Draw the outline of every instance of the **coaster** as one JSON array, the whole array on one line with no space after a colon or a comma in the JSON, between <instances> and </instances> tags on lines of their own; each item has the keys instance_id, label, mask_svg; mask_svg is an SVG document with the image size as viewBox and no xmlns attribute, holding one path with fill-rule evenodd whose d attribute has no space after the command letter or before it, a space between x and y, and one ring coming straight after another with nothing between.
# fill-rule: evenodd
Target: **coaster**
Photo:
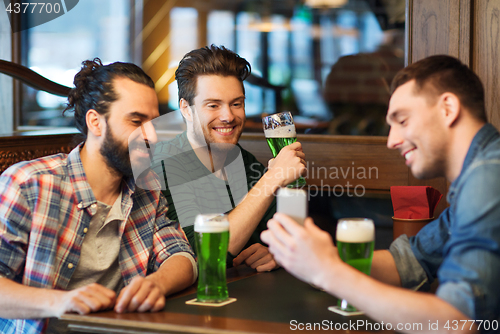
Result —
<instances>
[{"instance_id":1,"label":"coaster","mask_svg":"<svg viewBox=\"0 0 500 334\"><path fill-rule=\"evenodd\" d=\"M228 300L221 302L217 303L209 302L198 302L196 297L195 299L189 300L185 302L188 305L196 305L203 306L216 307L220 307L234 302L238 300L235 298L228 298Z\"/></svg>"},{"instance_id":2,"label":"coaster","mask_svg":"<svg viewBox=\"0 0 500 334\"><path fill-rule=\"evenodd\" d=\"M351 312L345 311L341 309L337 306L331 306L327 308L329 309L328 310L341 315L346 316L351 316L362 315L365 313L361 311L357 311Z\"/></svg>"}]
</instances>

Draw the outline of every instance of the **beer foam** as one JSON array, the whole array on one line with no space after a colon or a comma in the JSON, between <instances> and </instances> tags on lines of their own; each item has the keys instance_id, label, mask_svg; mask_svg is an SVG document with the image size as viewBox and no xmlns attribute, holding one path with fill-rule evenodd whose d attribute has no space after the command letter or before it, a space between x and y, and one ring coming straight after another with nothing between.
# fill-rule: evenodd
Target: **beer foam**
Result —
<instances>
[{"instance_id":1,"label":"beer foam","mask_svg":"<svg viewBox=\"0 0 500 334\"><path fill-rule=\"evenodd\" d=\"M351 221L347 220L337 225L336 236L337 241L353 243L358 243L369 242L374 240L374 224L370 221L365 221L353 220Z\"/></svg>"},{"instance_id":2,"label":"beer foam","mask_svg":"<svg viewBox=\"0 0 500 334\"><path fill-rule=\"evenodd\" d=\"M286 125L288 126L278 127L274 129L270 129L264 130L265 136L267 138L295 138L296 136L296 130L294 125Z\"/></svg>"},{"instance_id":3,"label":"beer foam","mask_svg":"<svg viewBox=\"0 0 500 334\"><path fill-rule=\"evenodd\" d=\"M219 214L198 214L195 220L194 227L194 232L209 233L219 233L229 231L229 222L227 216Z\"/></svg>"}]
</instances>

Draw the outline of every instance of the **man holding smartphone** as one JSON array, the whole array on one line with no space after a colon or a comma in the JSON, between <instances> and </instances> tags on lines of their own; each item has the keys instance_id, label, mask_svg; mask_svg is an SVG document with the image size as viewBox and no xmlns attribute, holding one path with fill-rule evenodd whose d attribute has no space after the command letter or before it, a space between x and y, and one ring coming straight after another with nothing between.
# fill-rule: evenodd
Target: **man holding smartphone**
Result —
<instances>
[{"instance_id":1,"label":"man holding smartphone","mask_svg":"<svg viewBox=\"0 0 500 334\"><path fill-rule=\"evenodd\" d=\"M401 236L392 243L389 250L375 251L370 278L342 262L330 236L316 227L310 218L306 219L305 227L301 227L284 215L278 215L268 223L269 229L262 234L262 240L269 244L270 250L280 264L296 276L320 287L339 298L346 300L375 320L393 324L393 329L400 323L440 324L433 333L477 331L476 326L469 326L474 321L495 324L500 320L500 290L498 282L500 275L500 152L500 133L487 121L484 103L484 91L479 76L455 58L441 55L427 58L408 66L397 74L392 84L392 94L386 119L391 127L387 145L391 149L398 149L416 178L446 177L451 184L447 198L450 205L437 219L427 225L414 237ZM423 293L415 290L427 287L435 279L440 280L436 294Z\"/></svg>"},{"instance_id":2,"label":"man holding smartphone","mask_svg":"<svg viewBox=\"0 0 500 334\"><path fill-rule=\"evenodd\" d=\"M264 230L268 221L276 210L274 194L279 187L287 185L305 172L305 156L299 143L290 144L271 162L268 170L249 152L237 145L245 124L245 94L243 82L250 74L250 63L225 47L212 46L190 51L182 59L176 72L180 109L188 130L172 140L158 143L154 159L153 167L164 180L164 194L169 204L168 217L180 222L190 243L194 248L194 236L193 223L197 214L208 213L229 212L230 233L228 265L245 263L259 271L268 271L278 266L266 247L260 243L260 232Z\"/></svg>"}]
</instances>

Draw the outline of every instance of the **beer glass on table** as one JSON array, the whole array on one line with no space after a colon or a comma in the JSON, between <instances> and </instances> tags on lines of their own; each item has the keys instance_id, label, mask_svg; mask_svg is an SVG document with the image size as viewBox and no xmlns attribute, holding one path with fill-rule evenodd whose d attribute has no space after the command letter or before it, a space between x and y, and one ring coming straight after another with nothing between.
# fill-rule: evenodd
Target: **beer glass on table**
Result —
<instances>
[{"instance_id":1,"label":"beer glass on table","mask_svg":"<svg viewBox=\"0 0 500 334\"><path fill-rule=\"evenodd\" d=\"M262 119L265 136L274 158L276 157L282 148L297 141L296 130L291 113L287 111L267 116ZM293 188L298 188L302 187L307 183L303 177L299 177L296 181L291 183L286 187Z\"/></svg>"},{"instance_id":2,"label":"beer glass on table","mask_svg":"<svg viewBox=\"0 0 500 334\"><path fill-rule=\"evenodd\" d=\"M228 248L229 236L229 223L227 215L221 214L201 214L196 217L194 228L195 234L195 245L197 249L199 274L197 292L197 302L219 303L228 299L228 292L226 278L226 256Z\"/></svg>"},{"instance_id":3,"label":"beer glass on table","mask_svg":"<svg viewBox=\"0 0 500 334\"><path fill-rule=\"evenodd\" d=\"M370 275L372 261L374 249L374 244L375 232L373 220L364 218L345 218L338 221L336 232L337 247L341 260L365 274ZM338 307L342 310L348 312L357 312L356 308L348 303L346 299L338 301Z\"/></svg>"}]
</instances>

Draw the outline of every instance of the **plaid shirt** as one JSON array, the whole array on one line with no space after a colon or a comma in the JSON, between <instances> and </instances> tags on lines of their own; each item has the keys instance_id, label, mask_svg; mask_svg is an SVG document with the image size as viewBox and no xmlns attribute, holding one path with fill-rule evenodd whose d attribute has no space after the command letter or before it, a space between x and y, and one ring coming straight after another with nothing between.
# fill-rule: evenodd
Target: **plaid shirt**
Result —
<instances>
[{"instance_id":1,"label":"plaid shirt","mask_svg":"<svg viewBox=\"0 0 500 334\"><path fill-rule=\"evenodd\" d=\"M69 155L59 154L16 164L5 171L0 177L0 275L22 284L38 288L65 289L78 263L83 240L91 219L96 212L96 200L86 178L79 151L80 147L76 147ZM157 270L164 261L174 253L185 252L194 255L179 225L165 218L167 207L165 198L161 195L160 190L154 191L137 188L133 179L122 181L122 199L121 206L125 219L119 229L121 240L119 262L125 286L137 275L145 276ZM27 320L21 319L13 320L0 318L0 333L42 333L45 323L43 319ZM151 177L147 182L152 182L147 189L161 189L152 185L158 181Z\"/></svg>"}]
</instances>

